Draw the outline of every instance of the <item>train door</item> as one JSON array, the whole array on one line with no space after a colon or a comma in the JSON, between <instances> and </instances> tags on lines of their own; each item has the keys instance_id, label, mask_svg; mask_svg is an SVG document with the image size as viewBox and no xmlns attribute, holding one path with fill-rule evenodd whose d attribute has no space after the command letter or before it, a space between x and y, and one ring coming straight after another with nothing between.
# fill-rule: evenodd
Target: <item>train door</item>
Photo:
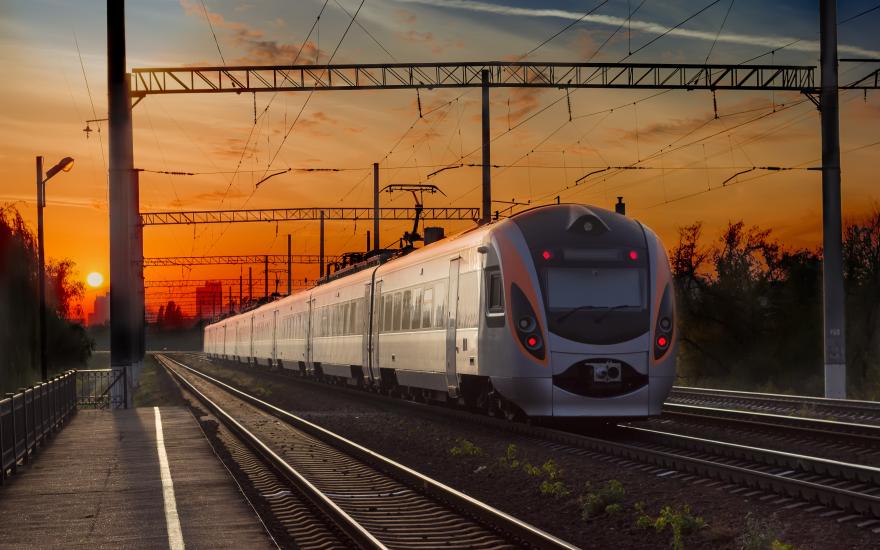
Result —
<instances>
[{"instance_id":1,"label":"train door","mask_svg":"<svg viewBox=\"0 0 880 550\"><path fill-rule=\"evenodd\" d=\"M254 335L255 321L255 314L250 315L250 338L248 364L254 357L254 341L255 333Z\"/></svg>"},{"instance_id":2,"label":"train door","mask_svg":"<svg viewBox=\"0 0 880 550\"><path fill-rule=\"evenodd\" d=\"M383 284L381 280L377 280L374 285L372 312L373 310L371 331L372 335L371 340L371 363L372 367L375 371L377 377L381 378L381 364L379 359L380 335L383 312L382 311L382 292Z\"/></svg>"},{"instance_id":3,"label":"train door","mask_svg":"<svg viewBox=\"0 0 880 550\"><path fill-rule=\"evenodd\" d=\"M371 305L372 294L371 290L372 286L372 281L365 284L363 304L361 308L362 314L362 323L361 334L363 335L362 342L362 364L368 375L371 381L374 380L373 368L371 359L372 335L372 325L373 309Z\"/></svg>"},{"instance_id":4,"label":"train door","mask_svg":"<svg viewBox=\"0 0 880 550\"><path fill-rule=\"evenodd\" d=\"M279 310L275 309L273 312L273 320L272 349L272 363L277 365L277 355L278 323L278 318Z\"/></svg>"},{"instance_id":5,"label":"train door","mask_svg":"<svg viewBox=\"0 0 880 550\"><path fill-rule=\"evenodd\" d=\"M313 321L313 310L314 298L310 298L307 302L308 306L306 322L305 345L305 362L308 369L313 369L312 360Z\"/></svg>"},{"instance_id":6,"label":"train door","mask_svg":"<svg viewBox=\"0 0 880 550\"><path fill-rule=\"evenodd\" d=\"M446 350L446 378L449 395L454 398L458 396L458 383L456 371L457 351L457 322L459 273L461 257L450 259L449 278L447 297Z\"/></svg>"}]
</instances>

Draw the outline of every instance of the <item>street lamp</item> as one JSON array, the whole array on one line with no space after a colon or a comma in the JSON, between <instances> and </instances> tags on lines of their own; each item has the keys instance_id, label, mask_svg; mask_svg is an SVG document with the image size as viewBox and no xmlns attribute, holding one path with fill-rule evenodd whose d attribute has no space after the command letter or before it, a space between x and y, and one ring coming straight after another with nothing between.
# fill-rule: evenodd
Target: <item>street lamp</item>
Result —
<instances>
[{"instance_id":1,"label":"street lamp","mask_svg":"<svg viewBox=\"0 0 880 550\"><path fill-rule=\"evenodd\" d=\"M36 156L36 162L38 242L39 325L40 353L41 372L43 381L48 381L47 340L46 313L45 280L44 236L43 223L43 209L45 205L45 183L60 171L67 172L71 170L75 160L70 157L65 157L43 175L43 156Z\"/></svg>"}]
</instances>

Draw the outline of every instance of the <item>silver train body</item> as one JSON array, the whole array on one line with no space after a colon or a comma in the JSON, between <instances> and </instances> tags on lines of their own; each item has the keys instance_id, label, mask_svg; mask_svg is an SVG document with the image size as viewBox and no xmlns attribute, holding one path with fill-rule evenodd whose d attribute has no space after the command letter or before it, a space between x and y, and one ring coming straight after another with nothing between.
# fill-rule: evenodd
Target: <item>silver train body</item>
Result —
<instances>
[{"instance_id":1,"label":"silver train body","mask_svg":"<svg viewBox=\"0 0 880 550\"><path fill-rule=\"evenodd\" d=\"M211 357L296 370L311 375L425 399L454 400L492 412L535 417L638 418L659 415L675 376L676 342L672 278L665 250L655 233L637 221L600 208L565 204L537 208L442 240L403 256L205 326L204 351Z\"/></svg>"}]
</instances>

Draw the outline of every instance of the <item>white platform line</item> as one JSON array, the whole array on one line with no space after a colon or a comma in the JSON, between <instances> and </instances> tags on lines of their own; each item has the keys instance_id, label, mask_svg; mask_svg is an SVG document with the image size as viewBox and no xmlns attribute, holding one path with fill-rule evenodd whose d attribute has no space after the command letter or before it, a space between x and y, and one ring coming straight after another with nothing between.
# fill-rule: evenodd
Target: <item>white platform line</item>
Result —
<instances>
[{"instance_id":1,"label":"white platform line","mask_svg":"<svg viewBox=\"0 0 880 550\"><path fill-rule=\"evenodd\" d=\"M162 485L166 525L169 545L170 550L184 550L185 546L183 540L179 517L177 511L175 494L166 451L165 447L161 417L159 407L154 407L154 411L156 431L156 441Z\"/></svg>"}]
</instances>

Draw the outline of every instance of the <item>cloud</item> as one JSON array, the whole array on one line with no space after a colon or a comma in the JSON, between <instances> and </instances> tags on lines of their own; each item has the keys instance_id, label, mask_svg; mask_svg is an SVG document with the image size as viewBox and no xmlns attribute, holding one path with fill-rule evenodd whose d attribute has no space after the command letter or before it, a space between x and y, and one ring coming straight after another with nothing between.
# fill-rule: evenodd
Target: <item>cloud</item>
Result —
<instances>
[{"instance_id":1,"label":"cloud","mask_svg":"<svg viewBox=\"0 0 880 550\"><path fill-rule=\"evenodd\" d=\"M432 52L436 54L443 53L451 48L460 49L464 47L463 41L459 40L437 39L432 32L421 32L414 30L409 31L396 33L398 37L405 42L423 44L430 47Z\"/></svg>"},{"instance_id":2,"label":"cloud","mask_svg":"<svg viewBox=\"0 0 880 550\"><path fill-rule=\"evenodd\" d=\"M575 20L602 25L617 27L627 22L625 18L607 15L593 14L586 16L582 13L550 8L529 8L487 3L476 0L396 0L401 3L424 5L439 8L448 8L500 15L549 18ZM771 49L777 49L786 46L790 50L814 53L818 52L818 43L813 40L804 39L794 44L788 45L798 39L781 36L764 36L727 32L717 37L717 42L761 47ZM633 30L655 35L666 33L671 36L712 42L716 40L716 32L679 28L669 30L668 26L655 22L632 19L628 26ZM880 57L880 52L859 47L840 44L837 49L842 53L866 57Z\"/></svg>"}]
</instances>

